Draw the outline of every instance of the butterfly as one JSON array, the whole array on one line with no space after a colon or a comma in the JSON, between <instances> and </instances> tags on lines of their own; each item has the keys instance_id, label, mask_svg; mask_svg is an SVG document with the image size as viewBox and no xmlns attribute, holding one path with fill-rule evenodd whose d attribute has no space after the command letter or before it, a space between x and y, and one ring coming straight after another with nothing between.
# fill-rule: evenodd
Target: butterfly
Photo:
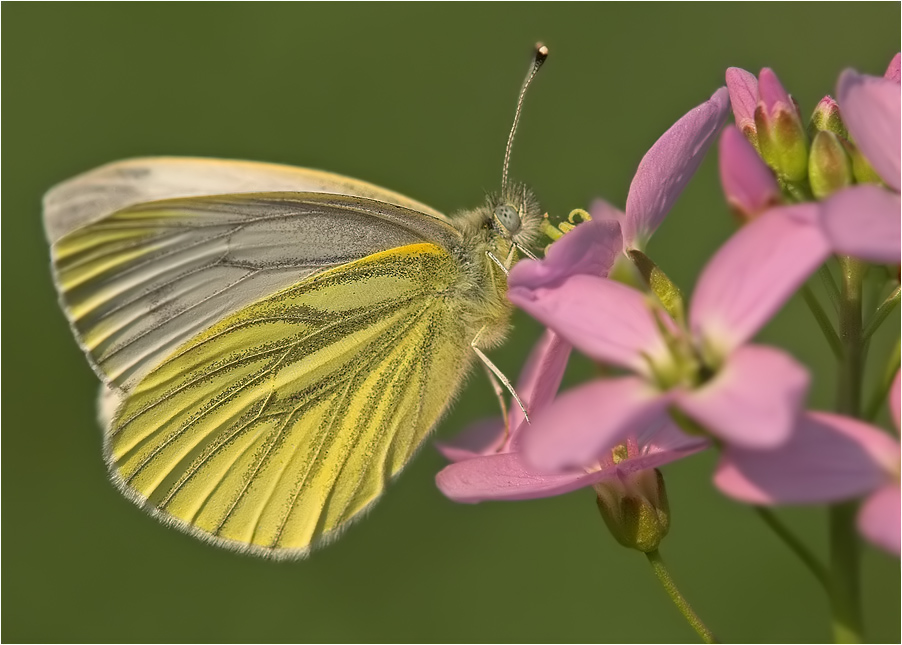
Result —
<instances>
[{"instance_id":1,"label":"butterfly","mask_svg":"<svg viewBox=\"0 0 902 645\"><path fill-rule=\"evenodd\" d=\"M452 218L407 197L365 182L322 171L263 163L191 158L140 158L107 164L53 187L44 198L44 219L60 303L89 362L102 381L99 409L105 459L114 483L130 499L162 521L215 544L273 558L301 557L315 545L331 540L375 502L444 415L477 357L504 380L482 351L503 341L512 309L505 296L507 271L536 239L541 216L537 200L527 188L507 183L508 142L502 192L479 207Z\"/></svg>"}]
</instances>

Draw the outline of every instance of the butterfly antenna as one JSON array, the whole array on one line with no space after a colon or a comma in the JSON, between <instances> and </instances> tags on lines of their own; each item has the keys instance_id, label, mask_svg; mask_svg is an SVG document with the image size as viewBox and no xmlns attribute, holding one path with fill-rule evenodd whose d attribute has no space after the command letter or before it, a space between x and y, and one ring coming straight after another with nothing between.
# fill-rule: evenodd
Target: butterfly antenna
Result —
<instances>
[{"instance_id":1,"label":"butterfly antenna","mask_svg":"<svg viewBox=\"0 0 902 645\"><path fill-rule=\"evenodd\" d=\"M536 46L533 60L525 78L519 94L514 118L512 126L507 142L503 166L502 183L502 189L501 194L504 195L507 187L509 164L513 141L517 129L521 114L526 92L536 74L547 58L549 52L547 47L539 42Z\"/></svg>"}]
</instances>

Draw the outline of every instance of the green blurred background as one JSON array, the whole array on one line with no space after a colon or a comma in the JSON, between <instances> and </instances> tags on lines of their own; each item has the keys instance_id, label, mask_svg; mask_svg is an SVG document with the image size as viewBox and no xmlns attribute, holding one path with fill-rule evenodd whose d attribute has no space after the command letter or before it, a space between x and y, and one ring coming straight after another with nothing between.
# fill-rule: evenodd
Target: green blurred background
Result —
<instances>
[{"instance_id":1,"label":"green blurred background","mask_svg":"<svg viewBox=\"0 0 902 645\"><path fill-rule=\"evenodd\" d=\"M695 637L671 605L640 554L619 548L603 527L590 490L531 502L456 505L439 494L432 479L444 462L429 444L373 511L337 542L302 562L274 563L220 550L160 525L123 498L106 479L94 409L97 383L57 307L40 220L40 195L55 183L105 162L137 155L187 155L255 159L328 169L390 187L449 212L479 204L485 191L497 189L514 103L535 40L547 42L552 52L529 97L514 152L512 176L532 185L547 210L562 214L601 195L622 206L640 156L671 123L722 85L727 66L774 67L807 115L845 66L880 75L899 46L899 4L523 4L479 5L229 4L2 4L4 93L3 296L6 311L3 405L3 641L693 641ZM725 642L820 641L830 638L827 601L811 577L749 510L722 497L709 485L714 456L706 454L666 468L674 525L661 550L699 613ZM649 252L688 292L704 262L734 228L722 198L712 153L653 241ZM828 350L804 307L794 301L761 335L814 366L813 406L830 407L833 380ZM870 639L900 642L899 562L867 548L864 557L864 598ZM475 376L438 434L446 437L498 408L482 375ZM519 313L511 341L492 355L506 372L515 376L540 328ZM825 554L823 509L806 508L779 512L820 554ZM567 378L573 383L592 373L587 360L575 359ZM886 338L875 344L873 356L886 352ZM890 337L899 327L898 315L888 323Z\"/></svg>"}]
</instances>

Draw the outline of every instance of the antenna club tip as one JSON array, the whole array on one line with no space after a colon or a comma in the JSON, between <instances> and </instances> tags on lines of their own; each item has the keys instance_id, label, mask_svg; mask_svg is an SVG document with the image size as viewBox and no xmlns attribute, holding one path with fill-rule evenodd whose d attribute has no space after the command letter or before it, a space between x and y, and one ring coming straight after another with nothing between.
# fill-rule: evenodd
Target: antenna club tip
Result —
<instances>
[{"instance_id":1,"label":"antenna club tip","mask_svg":"<svg viewBox=\"0 0 902 645\"><path fill-rule=\"evenodd\" d=\"M535 51L535 58L536 62L540 64L543 63L548 56L549 50L547 46L540 42L536 44Z\"/></svg>"}]
</instances>

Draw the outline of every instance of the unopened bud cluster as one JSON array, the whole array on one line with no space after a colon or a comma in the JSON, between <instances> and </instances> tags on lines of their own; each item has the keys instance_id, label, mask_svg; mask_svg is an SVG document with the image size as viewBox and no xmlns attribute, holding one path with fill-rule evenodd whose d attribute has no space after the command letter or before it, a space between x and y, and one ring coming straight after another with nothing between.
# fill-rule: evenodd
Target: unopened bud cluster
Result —
<instances>
[{"instance_id":1,"label":"unopened bud cluster","mask_svg":"<svg viewBox=\"0 0 902 645\"><path fill-rule=\"evenodd\" d=\"M798 105L787 92L773 71L766 68L760 71L757 88L758 94L753 123L745 118L735 136L740 132L750 144L748 152L741 150L735 140L721 142L721 175L730 205L740 217L747 219L755 216L775 201L775 190L779 186L778 201L795 202L824 199L837 191L857 183L881 183L880 178L854 144L843 121L839 106L833 98L826 96L817 104L806 128ZM764 169L754 169L747 157L755 149L775 179L760 176Z\"/></svg>"}]
</instances>

